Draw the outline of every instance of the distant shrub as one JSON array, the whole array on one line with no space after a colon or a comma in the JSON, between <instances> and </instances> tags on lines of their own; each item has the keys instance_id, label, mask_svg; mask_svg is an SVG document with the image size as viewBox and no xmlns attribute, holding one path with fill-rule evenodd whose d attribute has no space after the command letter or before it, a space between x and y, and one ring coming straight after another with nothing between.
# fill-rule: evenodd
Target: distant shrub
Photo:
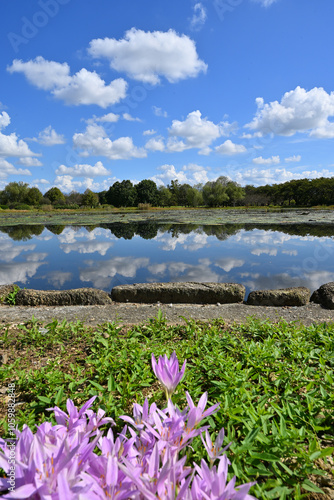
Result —
<instances>
[{"instance_id":1,"label":"distant shrub","mask_svg":"<svg viewBox=\"0 0 334 500\"><path fill-rule=\"evenodd\" d=\"M81 207L77 204L73 203L74 204L65 205L67 206L61 208L72 209L78 209Z\"/></svg>"},{"instance_id":2,"label":"distant shrub","mask_svg":"<svg viewBox=\"0 0 334 500\"><path fill-rule=\"evenodd\" d=\"M56 204L58 205L53 205L53 208L56 209L62 209L60 210L69 209L79 209L80 207L80 206L76 204L72 204L68 205Z\"/></svg>"},{"instance_id":3,"label":"distant shrub","mask_svg":"<svg viewBox=\"0 0 334 500\"><path fill-rule=\"evenodd\" d=\"M8 205L0 205L0 208L3 210L9 209Z\"/></svg>"},{"instance_id":4,"label":"distant shrub","mask_svg":"<svg viewBox=\"0 0 334 500\"><path fill-rule=\"evenodd\" d=\"M31 210L35 207L33 207L24 203L15 203L11 205L11 208L17 210Z\"/></svg>"},{"instance_id":5,"label":"distant shrub","mask_svg":"<svg viewBox=\"0 0 334 500\"><path fill-rule=\"evenodd\" d=\"M49 212L53 210L53 206L50 204L42 204L40 208L42 211Z\"/></svg>"},{"instance_id":6,"label":"distant shrub","mask_svg":"<svg viewBox=\"0 0 334 500\"><path fill-rule=\"evenodd\" d=\"M138 209L143 210L147 210L151 209L152 205L149 203L139 203L138 205Z\"/></svg>"}]
</instances>

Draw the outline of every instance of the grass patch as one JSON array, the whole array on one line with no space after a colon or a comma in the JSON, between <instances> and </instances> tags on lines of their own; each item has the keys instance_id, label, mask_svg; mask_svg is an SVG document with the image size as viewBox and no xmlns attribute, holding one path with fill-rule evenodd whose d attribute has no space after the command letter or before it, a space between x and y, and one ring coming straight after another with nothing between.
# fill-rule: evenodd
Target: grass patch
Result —
<instances>
[{"instance_id":1,"label":"grass patch","mask_svg":"<svg viewBox=\"0 0 334 500\"><path fill-rule=\"evenodd\" d=\"M171 354L175 348L180 363L187 359L186 374L172 400L182 408L186 405L184 391L188 390L195 402L204 391L208 392L210 405L217 402L221 404L219 412L208 419L213 431L218 432L222 426L226 430L225 443L234 442L227 454L231 462L231 474L237 476L239 482L258 481L252 492L258 499L281 498L323 498L320 487L333 484L334 418L334 325L323 324L303 327L283 322L276 324L251 319L247 324L228 327L220 319L207 323L188 321L184 325L171 326L159 315L147 323L124 329L113 323L108 323L92 328L79 323L53 322L45 326L33 318L28 324L2 327L0 338L2 361L0 369L0 390L4 394L9 383L15 382L17 403L16 412L18 428L27 423L31 428L51 417L47 408L57 405L65 410L66 400L69 396L77 405L81 405L94 395L99 395L93 410L101 407L118 422L117 416L132 413L133 402L143 403L145 397L164 406L164 395L151 369L151 355ZM0 414L3 435L7 435L6 396L1 399ZM199 438L194 443L194 459L204 456L203 447Z\"/></svg>"}]
</instances>

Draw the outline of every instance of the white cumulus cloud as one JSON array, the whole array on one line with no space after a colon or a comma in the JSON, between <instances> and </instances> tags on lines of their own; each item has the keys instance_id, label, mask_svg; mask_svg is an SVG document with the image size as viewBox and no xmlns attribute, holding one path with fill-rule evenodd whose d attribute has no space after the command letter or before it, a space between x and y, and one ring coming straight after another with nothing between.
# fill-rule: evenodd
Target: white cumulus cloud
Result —
<instances>
[{"instance_id":1,"label":"white cumulus cloud","mask_svg":"<svg viewBox=\"0 0 334 500\"><path fill-rule=\"evenodd\" d=\"M10 117L7 112L3 111L0 115L0 131L3 128L7 127L10 123Z\"/></svg>"},{"instance_id":2,"label":"white cumulus cloud","mask_svg":"<svg viewBox=\"0 0 334 500\"><path fill-rule=\"evenodd\" d=\"M185 35L178 35L173 29L166 32L157 31L149 32L133 28L126 32L123 39L117 40L113 38L95 39L91 41L88 51L93 58L107 58L110 62L110 66L117 71L125 72L130 78L155 85L159 83L161 75L173 83L186 78L195 77L201 72L206 72L207 66L203 61L199 59L194 41Z\"/></svg>"},{"instance_id":3,"label":"white cumulus cloud","mask_svg":"<svg viewBox=\"0 0 334 500\"><path fill-rule=\"evenodd\" d=\"M153 109L153 113L157 116L166 118L168 115L168 113L166 111L162 110L162 108L155 106L153 106L152 109Z\"/></svg>"},{"instance_id":4,"label":"white cumulus cloud","mask_svg":"<svg viewBox=\"0 0 334 500\"><path fill-rule=\"evenodd\" d=\"M239 172L235 176L235 181L243 185L250 184L257 186L261 185L287 182L293 179L303 179L307 178L312 179L323 177L334 177L334 171L330 171L326 169L319 171L314 170L312 171L303 171L298 173L290 171L285 168L279 168L269 169L271 168L261 169L254 167L254 168Z\"/></svg>"},{"instance_id":5,"label":"white cumulus cloud","mask_svg":"<svg viewBox=\"0 0 334 500\"><path fill-rule=\"evenodd\" d=\"M245 153L247 151L244 145L238 144L233 143L232 141L228 139L222 144L216 147L215 146L215 150L218 154L229 155L233 155Z\"/></svg>"},{"instance_id":6,"label":"white cumulus cloud","mask_svg":"<svg viewBox=\"0 0 334 500\"><path fill-rule=\"evenodd\" d=\"M328 93L322 88L315 87L309 91L298 86L296 89L285 93L280 102L274 101L266 104L262 98L257 98L256 101L258 108L255 116L252 122L245 126L252 130L256 130L264 134L272 133L278 135L287 136L291 136L298 132L308 132L310 136L321 138L334 138L334 123L330 122L329 118L334 116L334 92Z\"/></svg>"},{"instance_id":7,"label":"white cumulus cloud","mask_svg":"<svg viewBox=\"0 0 334 500\"><path fill-rule=\"evenodd\" d=\"M59 175L54 179L53 185L59 188L62 192L67 193L73 191L84 192L87 188L95 192L99 192L107 189L115 182L121 180L115 177L108 178L100 182L96 182L94 178L87 177L81 180L74 180L73 176L69 175Z\"/></svg>"},{"instance_id":8,"label":"white cumulus cloud","mask_svg":"<svg viewBox=\"0 0 334 500\"><path fill-rule=\"evenodd\" d=\"M100 117L95 117L91 120L93 121L100 122L114 123L118 121L120 116L114 113L110 112L110 113L104 115Z\"/></svg>"},{"instance_id":9,"label":"white cumulus cloud","mask_svg":"<svg viewBox=\"0 0 334 500\"><path fill-rule=\"evenodd\" d=\"M153 135L157 133L154 129L148 129L150 130L145 130L143 133L144 136L148 136Z\"/></svg>"},{"instance_id":10,"label":"white cumulus cloud","mask_svg":"<svg viewBox=\"0 0 334 500\"><path fill-rule=\"evenodd\" d=\"M24 141L18 138L15 132L7 135L0 132L0 157L14 157L23 158L27 157L40 156L40 155L35 153L30 150L28 144ZM0 115L0 130L6 127L10 124L11 120L9 115L4 110Z\"/></svg>"},{"instance_id":11,"label":"white cumulus cloud","mask_svg":"<svg viewBox=\"0 0 334 500\"><path fill-rule=\"evenodd\" d=\"M38 134L38 138L34 139L37 142L43 145L48 146L58 145L63 144L66 142L64 136L64 135L59 134L53 129L51 125L47 127L42 131Z\"/></svg>"},{"instance_id":12,"label":"white cumulus cloud","mask_svg":"<svg viewBox=\"0 0 334 500\"><path fill-rule=\"evenodd\" d=\"M159 137L155 137L157 138L152 138L147 141L145 145L145 148L152 151L159 151L161 152L165 150L165 146L163 138Z\"/></svg>"},{"instance_id":13,"label":"white cumulus cloud","mask_svg":"<svg viewBox=\"0 0 334 500\"><path fill-rule=\"evenodd\" d=\"M141 122L142 120L140 118L136 117L132 117L132 115L128 113L123 113L123 115L122 116L124 120L129 121L134 121Z\"/></svg>"},{"instance_id":14,"label":"white cumulus cloud","mask_svg":"<svg viewBox=\"0 0 334 500\"><path fill-rule=\"evenodd\" d=\"M289 163L290 162L300 162L301 160L301 155L293 155L293 156L285 158L285 162Z\"/></svg>"},{"instance_id":15,"label":"white cumulus cloud","mask_svg":"<svg viewBox=\"0 0 334 500\"><path fill-rule=\"evenodd\" d=\"M256 158L255 158L251 161L255 164L262 165L268 165L279 164L280 162L280 157L278 156L273 156L269 158L264 158L261 156Z\"/></svg>"},{"instance_id":16,"label":"white cumulus cloud","mask_svg":"<svg viewBox=\"0 0 334 500\"><path fill-rule=\"evenodd\" d=\"M183 121L173 120L170 128L168 129L171 140L168 141L168 149L171 151L182 151L186 149L195 148L203 149L205 151L208 146L215 140L220 137L225 129L225 124L221 128L221 124L216 124L206 118L202 118L201 112L197 110L188 114L186 119ZM181 137L181 141L177 139Z\"/></svg>"},{"instance_id":17,"label":"white cumulus cloud","mask_svg":"<svg viewBox=\"0 0 334 500\"><path fill-rule=\"evenodd\" d=\"M186 183L192 185L200 183L206 183L209 179L208 175L209 167L205 167L195 164L190 164L183 166L181 170L176 170L175 165L166 164L157 168L161 173L155 175L150 178L152 180L159 186L166 185L172 181L170 180L177 180L181 183Z\"/></svg>"},{"instance_id":18,"label":"white cumulus cloud","mask_svg":"<svg viewBox=\"0 0 334 500\"><path fill-rule=\"evenodd\" d=\"M112 160L135 158L143 158L147 156L147 153L144 148L137 148L133 143L132 138L128 137L121 137L112 141L107 135L103 127L96 124L87 125L86 132L73 134L73 143L75 148L82 149L81 156L87 156L91 155L96 156L104 156Z\"/></svg>"},{"instance_id":19,"label":"white cumulus cloud","mask_svg":"<svg viewBox=\"0 0 334 500\"><path fill-rule=\"evenodd\" d=\"M28 144L24 141L18 138L16 134L12 133L9 135L2 134L0 131L0 156L5 157L19 157L19 158L35 156L41 156L35 153L30 150Z\"/></svg>"},{"instance_id":20,"label":"white cumulus cloud","mask_svg":"<svg viewBox=\"0 0 334 500\"><path fill-rule=\"evenodd\" d=\"M21 157L23 158L18 158L20 159L16 162L27 167L31 167L42 166L42 164L37 158L31 157Z\"/></svg>"},{"instance_id":21,"label":"white cumulus cloud","mask_svg":"<svg viewBox=\"0 0 334 500\"><path fill-rule=\"evenodd\" d=\"M15 59L11 65L6 69L11 73L23 73L30 83L40 89L50 91L53 96L69 105L86 105L95 104L103 108L107 107L118 102L126 96L127 83L121 78L112 81L107 86L103 79L95 72L91 72L84 68L71 76L70 73L70 68L68 64L45 60L41 55L32 60L25 62Z\"/></svg>"},{"instance_id":22,"label":"white cumulus cloud","mask_svg":"<svg viewBox=\"0 0 334 500\"><path fill-rule=\"evenodd\" d=\"M13 175L22 175L26 176L27 175L31 175L31 173L29 170L20 168L18 169L13 165L3 158L0 157L0 179L6 179L8 176Z\"/></svg>"},{"instance_id":23,"label":"white cumulus cloud","mask_svg":"<svg viewBox=\"0 0 334 500\"><path fill-rule=\"evenodd\" d=\"M111 174L103 165L101 161L98 161L94 166L87 164L77 164L72 167L68 167L64 165L60 165L56 172L57 175L69 175L73 177L87 177L106 176Z\"/></svg>"}]
</instances>

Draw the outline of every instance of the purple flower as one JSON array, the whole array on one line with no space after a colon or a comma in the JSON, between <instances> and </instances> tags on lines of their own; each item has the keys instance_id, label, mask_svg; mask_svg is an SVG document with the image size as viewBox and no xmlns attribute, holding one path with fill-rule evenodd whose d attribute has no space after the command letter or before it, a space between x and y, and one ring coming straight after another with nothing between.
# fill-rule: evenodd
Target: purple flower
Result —
<instances>
[{"instance_id":1,"label":"purple flower","mask_svg":"<svg viewBox=\"0 0 334 500\"><path fill-rule=\"evenodd\" d=\"M206 410L205 409L207 402L208 396L206 392L202 395L200 399L197 407L195 406L189 393L186 390L186 398L190 409L188 415L188 428L192 429L204 418L211 415L217 411L219 407L219 403L217 403L211 407Z\"/></svg>"},{"instance_id":2,"label":"purple flower","mask_svg":"<svg viewBox=\"0 0 334 500\"><path fill-rule=\"evenodd\" d=\"M224 429L222 428L219 433L216 439L215 444L213 444L209 433L206 429L205 434L206 438L204 442L203 436L201 436L201 439L210 459L210 460L211 466L215 460L216 459L223 455L225 451L229 448L232 443L230 443L225 447L222 449L221 447L223 443L224 437Z\"/></svg>"},{"instance_id":3,"label":"purple flower","mask_svg":"<svg viewBox=\"0 0 334 500\"><path fill-rule=\"evenodd\" d=\"M228 446L223 449L224 431L220 431L213 446L207 426L198 427L202 419L214 413L219 408L217 404L205 410L207 402L207 393L203 394L196 407L188 393L186 395L189 406L182 411L173 404L170 397L185 373L185 361L180 372L175 351L170 358L160 356L158 364L152 354L153 370L165 388L167 397L167 408L160 410L154 402L150 407L147 398L142 406L134 404L133 418L126 416L120 417L131 426L126 425L115 439L111 428L104 435L98 427L113 420L104 417L104 410L93 412L90 408L95 398L91 398L78 410L71 400L67 400L67 413L57 407L53 408L58 424L54 426L47 421L39 425L35 434L25 425L22 431L15 431L17 438L15 450L15 488L11 485L10 473L13 469L11 443L0 438L0 465L9 477L0 479L0 491L9 490L2 498L6 499L53 500L104 500L112 498L119 500L153 500L157 498L181 500L250 500L254 498L247 493L254 482L235 487L235 477L227 484L227 477L229 461L224 453ZM203 460L192 468L187 464L187 453L183 451L198 436L205 432L205 439L201 437L211 461L211 467ZM215 459L219 460L218 467L212 465ZM126 436L129 429L130 437Z\"/></svg>"},{"instance_id":4,"label":"purple flower","mask_svg":"<svg viewBox=\"0 0 334 500\"><path fill-rule=\"evenodd\" d=\"M203 459L201 462L201 468L195 463L195 469L198 474L194 477L191 489L193 499L221 500L256 500L254 497L248 494L249 489L256 483L249 483L239 486L237 490L235 488L236 477L233 477L231 481L226 485L229 462L225 454L220 459L218 467L214 466L211 470Z\"/></svg>"},{"instance_id":5,"label":"purple flower","mask_svg":"<svg viewBox=\"0 0 334 500\"><path fill-rule=\"evenodd\" d=\"M186 361L184 361L181 371L179 371L179 363L175 351L174 351L169 360L166 354L163 356L159 356L158 364L153 353L152 356L152 367L155 374L163 386L165 390L167 402L170 399L177 386L182 379L185 373Z\"/></svg>"}]
</instances>

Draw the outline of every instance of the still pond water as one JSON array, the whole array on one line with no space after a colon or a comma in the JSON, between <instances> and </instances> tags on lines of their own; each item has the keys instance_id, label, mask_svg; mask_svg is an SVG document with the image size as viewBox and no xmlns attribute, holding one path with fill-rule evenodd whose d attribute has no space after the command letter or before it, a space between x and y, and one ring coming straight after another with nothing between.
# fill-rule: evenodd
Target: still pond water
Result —
<instances>
[{"instance_id":1,"label":"still pond water","mask_svg":"<svg viewBox=\"0 0 334 500\"><path fill-rule=\"evenodd\" d=\"M94 287L110 292L112 287L122 284L153 282L193 281L202 282L232 282L245 284L247 295L251 290L262 289L283 288L291 286L307 286L312 291L327 282L334 281L334 226L313 226L297 225L281 226L221 225L205 226L147 223L125 224L118 223L98 226L22 226L0 227L0 284L15 283L21 287L43 290Z\"/></svg>"}]
</instances>

